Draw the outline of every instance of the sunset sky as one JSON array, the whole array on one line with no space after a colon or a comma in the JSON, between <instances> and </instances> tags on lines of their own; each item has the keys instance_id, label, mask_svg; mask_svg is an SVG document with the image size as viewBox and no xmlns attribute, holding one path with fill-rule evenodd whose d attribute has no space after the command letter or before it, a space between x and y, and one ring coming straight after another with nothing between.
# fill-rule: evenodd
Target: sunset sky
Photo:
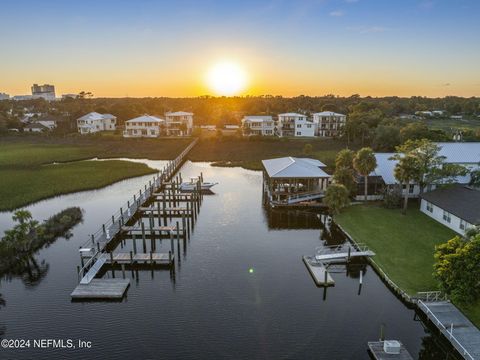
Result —
<instances>
[{"instance_id":1,"label":"sunset sky","mask_svg":"<svg viewBox=\"0 0 480 360\"><path fill-rule=\"evenodd\" d=\"M374 96L397 95L443 96L447 95L480 96L480 0L436 0L428 1L406 0L357 0L185 1L132 1L115 0L45 1L2 1L0 12L0 91L12 95L29 94L31 83L47 83L56 85L57 94L90 91L96 96L124 97L222 95L209 78L218 64L234 64L242 78L240 89L234 90L240 95L270 94L287 96L336 94L348 96L355 93Z\"/></svg>"}]
</instances>

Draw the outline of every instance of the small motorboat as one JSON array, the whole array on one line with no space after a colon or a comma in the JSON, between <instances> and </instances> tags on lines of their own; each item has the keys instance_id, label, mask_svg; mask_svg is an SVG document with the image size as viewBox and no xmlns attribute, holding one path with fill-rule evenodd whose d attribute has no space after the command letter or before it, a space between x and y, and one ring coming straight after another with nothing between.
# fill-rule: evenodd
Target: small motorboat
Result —
<instances>
[{"instance_id":1,"label":"small motorboat","mask_svg":"<svg viewBox=\"0 0 480 360\"><path fill-rule=\"evenodd\" d=\"M181 183L180 188L181 191L194 191L197 189L198 183L198 178L192 178L191 177L190 182L185 182ZM202 182L200 186L201 186L201 191L210 191L213 186L218 184L219 183L206 182Z\"/></svg>"}]
</instances>

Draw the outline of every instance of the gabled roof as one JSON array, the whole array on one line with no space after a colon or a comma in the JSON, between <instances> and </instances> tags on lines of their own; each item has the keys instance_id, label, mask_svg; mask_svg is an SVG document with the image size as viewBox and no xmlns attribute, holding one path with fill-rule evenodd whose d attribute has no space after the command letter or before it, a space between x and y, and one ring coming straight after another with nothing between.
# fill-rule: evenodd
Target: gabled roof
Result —
<instances>
[{"instance_id":1,"label":"gabled roof","mask_svg":"<svg viewBox=\"0 0 480 360\"><path fill-rule=\"evenodd\" d=\"M274 159L262 160L262 163L267 173L270 178L320 178L329 177L331 176L320 168L327 166L318 160L306 158L284 157Z\"/></svg>"},{"instance_id":2,"label":"gabled roof","mask_svg":"<svg viewBox=\"0 0 480 360\"><path fill-rule=\"evenodd\" d=\"M194 114L190 112L178 111L176 112L168 112L164 115L169 116L193 116Z\"/></svg>"},{"instance_id":3,"label":"gabled roof","mask_svg":"<svg viewBox=\"0 0 480 360\"><path fill-rule=\"evenodd\" d=\"M91 112L77 119L78 120L89 120L87 121L95 120L112 119L116 118L114 115L110 114L102 114L95 112Z\"/></svg>"},{"instance_id":4,"label":"gabled roof","mask_svg":"<svg viewBox=\"0 0 480 360\"><path fill-rule=\"evenodd\" d=\"M283 114L278 114L278 116L282 116L295 117L306 117L306 115L297 113L281 113Z\"/></svg>"},{"instance_id":5,"label":"gabled roof","mask_svg":"<svg viewBox=\"0 0 480 360\"><path fill-rule=\"evenodd\" d=\"M329 111L325 111L321 112L315 113L312 115L323 116L347 116L343 114L342 114Z\"/></svg>"},{"instance_id":6,"label":"gabled roof","mask_svg":"<svg viewBox=\"0 0 480 360\"><path fill-rule=\"evenodd\" d=\"M147 115L143 115L126 121L126 123L137 122L148 122L153 123L151 122L158 123L163 123L166 121L162 119L155 116Z\"/></svg>"},{"instance_id":7,"label":"gabled roof","mask_svg":"<svg viewBox=\"0 0 480 360\"><path fill-rule=\"evenodd\" d=\"M465 186L459 185L455 186L451 186L439 189L422 194L421 198L462 219L474 225L480 225L480 190Z\"/></svg>"}]
</instances>

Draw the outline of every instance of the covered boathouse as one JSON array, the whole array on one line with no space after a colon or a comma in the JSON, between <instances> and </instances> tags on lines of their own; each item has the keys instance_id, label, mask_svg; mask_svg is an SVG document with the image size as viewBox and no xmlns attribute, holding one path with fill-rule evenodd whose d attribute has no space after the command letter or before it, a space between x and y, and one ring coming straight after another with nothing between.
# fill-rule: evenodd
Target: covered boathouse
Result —
<instances>
[{"instance_id":1,"label":"covered boathouse","mask_svg":"<svg viewBox=\"0 0 480 360\"><path fill-rule=\"evenodd\" d=\"M297 204L301 202L314 200L322 198L330 180L331 176L322 169L327 166L320 161L315 159L306 158L284 157L274 159L262 160L263 168L263 186L265 198L265 202L273 206L285 206Z\"/></svg>"}]
</instances>

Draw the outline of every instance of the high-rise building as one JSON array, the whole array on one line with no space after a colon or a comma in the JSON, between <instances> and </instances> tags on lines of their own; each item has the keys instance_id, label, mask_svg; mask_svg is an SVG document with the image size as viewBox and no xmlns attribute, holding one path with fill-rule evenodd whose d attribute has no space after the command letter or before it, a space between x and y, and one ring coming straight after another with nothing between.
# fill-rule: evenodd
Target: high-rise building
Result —
<instances>
[{"instance_id":1,"label":"high-rise building","mask_svg":"<svg viewBox=\"0 0 480 360\"><path fill-rule=\"evenodd\" d=\"M31 88L32 92L32 96L35 98L43 98L46 100L55 100L55 89L53 85L46 84L42 85L34 84Z\"/></svg>"},{"instance_id":2,"label":"high-rise building","mask_svg":"<svg viewBox=\"0 0 480 360\"><path fill-rule=\"evenodd\" d=\"M0 100L6 100L10 99L10 98L9 94L4 93L0 93Z\"/></svg>"}]
</instances>

